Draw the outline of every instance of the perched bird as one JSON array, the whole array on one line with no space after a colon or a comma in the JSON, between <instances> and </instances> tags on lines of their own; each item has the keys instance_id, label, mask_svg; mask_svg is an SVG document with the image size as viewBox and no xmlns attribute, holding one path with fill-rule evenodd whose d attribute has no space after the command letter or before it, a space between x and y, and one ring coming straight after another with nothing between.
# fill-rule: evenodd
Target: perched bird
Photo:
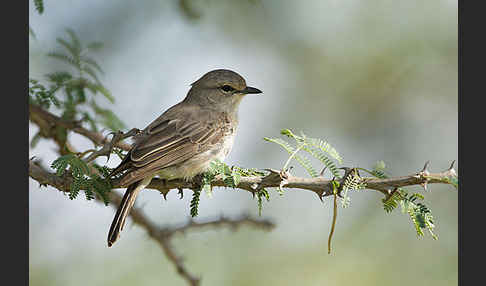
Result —
<instances>
[{"instance_id":1,"label":"perched bird","mask_svg":"<svg viewBox=\"0 0 486 286\"><path fill-rule=\"evenodd\" d=\"M223 161L232 148L238 124L238 118L237 113L239 104L245 95L263 93L259 89L247 86L244 78L237 73L230 70L218 69L207 73L194 83L183 101L171 107L151 123L136 136L132 147L119 165L112 172L110 176L122 174L120 184L127 187L126 191L116 213L110 228L107 241L110 248L117 239L139 192L149 184L154 176L167 180L181 178L188 180L208 169L210 162L216 159Z\"/></svg>"}]
</instances>

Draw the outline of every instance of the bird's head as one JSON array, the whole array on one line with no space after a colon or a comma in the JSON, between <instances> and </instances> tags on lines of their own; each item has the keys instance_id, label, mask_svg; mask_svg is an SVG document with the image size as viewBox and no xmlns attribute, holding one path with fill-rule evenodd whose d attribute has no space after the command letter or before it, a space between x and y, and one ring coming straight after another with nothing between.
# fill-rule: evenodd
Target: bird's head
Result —
<instances>
[{"instance_id":1,"label":"bird's head","mask_svg":"<svg viewBox=\"0 0 486 286\"><path fill-rule=\"evenodd\" d=\"M191 85L191 89L187 95L186 100L204 105L204 106L223 110L221 111L232 112L236 111L241 100L246 94L257 94L262 93L262 91L253 87L247 86L244 78L234 71L223 69L218 69L207 73Z\"/></svg>"}]
</instances>

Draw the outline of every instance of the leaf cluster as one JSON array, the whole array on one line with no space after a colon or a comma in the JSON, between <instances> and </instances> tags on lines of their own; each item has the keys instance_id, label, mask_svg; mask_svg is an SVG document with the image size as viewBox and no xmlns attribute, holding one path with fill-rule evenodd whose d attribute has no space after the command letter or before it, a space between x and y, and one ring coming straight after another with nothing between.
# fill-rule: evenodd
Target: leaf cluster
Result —
<instances>
[{"instance_id":1,"label":"leaf cluster","mask_svg":"<svg viewBox=\"0 0 486 286\"><path fill-rule=\"evenodd\" d=\"M98 132L101 127L106 128L112 131L117 131L125 128L125 125L111 110L103 108L96 102L96 96L100 94L111 103L114 103L114 98L105 86L100 82L99 75L104 73L101 67L90 54L98 50L102 47L102 43L98 42L94 42L84 45L73 30L67 29L67 38L56 38L57 43L61 46L61 50L49 53L48 56L66 64L66 69L47 74L45 78L47 84L42 84L38 79L29 79L29 103L37 105L45 109L55 106L60 113L61 118L68 121L84 122L88 124L91 131ZM65 128L59 127L57 142L65 142L67 132Z\"/></svg>"},{"instance_id":2,"label":"leaf cluster","mask_svg":"<svg viewBox=\"0 0 486 286\"><path fill-rule=\"evenodd\" d=\"M96 194L101 198L106 206L109 201L108 194L111 190L112 187L110 181L106 179L110 171L110 168L93 164L94 168L99 172L99 174L91 170L87 163L74 154L68 154L60 157L53 161L51 168L55 169L58 176L63 176L67 171L72 177L72 182L70 186L69 198L72 200L77 197L81 189L85 190L85 195L87 200L92 200Z\"/></svg>"},{"instance_id":3,"label":"leaf cluster","mask_svg":"<svg viewBox=\"0 0 486 286\"><path fill-rule=\"evenodd\" d=\"M199 201L201 192L204 191L208 196L212 196L212 187L211 182L217 177L222 179L226 187L236 188L238 185L242 177L259 176L265 175L265 173L254 168L248 169L235 166L230 167L226 164L216 159L210 163L208 170L202 174L200 182L200 187L194 190L193 196L190 205L190 212L192 217L197 216L198 214ZM259 214L261 215L264 197L268 202L270 198L268 191L264 188L256 192Z\"/></svg>"},{"instance_id":4,"label":"leaf cluster","mask_svg":"<svg viewBox=\"0 0 486 286\"><path fill-rule=\"evenodd\" d=\"M343 179L335 162L342 163L342 158L336 150L327 142L321 139L308 137L303 133L299 136L295 134L289 129L282 129L281 134L286 136L295 140L295 146L285 140L280 138L263 138L267 141L275 143L285 149L290 155L283 168L285 171L290 161L294 159L306 170L311 177L316 177L319 175L310 162L310 160L298 152L302 150L321 162L325 168L330 170L334 178ZM437 236L432 232L435 226L433 217L429 208L422 202L417 201L425 199L421 194L415 193L411 195L402 188L398 188L387 197L382 200L385 212L390 212L400 204L403 213L409 214L418 236L424 236L423 229L427 229L433 238L437 240ZM385 170L386 164L382 161L378 161L371 171L363 168L354 168L347 172L344 179L341 184L338 180L333 179L333 189L335 201L339 195L341 199L341 205L343 208L348 206L350 202L348 191L353 190L360 190L366 188L366 184L361 177L358 170L363 170L375 177L384 179L388 177L387 172ZM457 177L453 177L447 181L457 187ZM335 223L335 216L333 219L333 227ZM336 216L336 209L334 213Z\"/></svg>"},{"instance_id":5,"label":"leaf cluster","mask_svg":"<svg viewBox=\"0 0 486 286\"><path fill-rule=\"evenodd\" d=\"M437 237L432 230L435 228L434 219L430 209L422 202L417 202L425 200L423 194L417 193L409 194L404 188L396 188L386 198L382 199L383 207L388 214L400 205L402 213L407 213L409 216L414 226L418 236L423 236L424 234L423 229L427 229L431 235L433 239L437 239ZM371 171L363 169L377 178L388 178L385 172L385 163L382 161L378 161Z\"/></svg>"},{"instance_id":6,"label":"leaf cluster","mask_svg":"<svg viewBox=\"0 0 486 286\"><path fill-rule=\"evenodd\" d=\"M363 181L359 173L357 168L352 168L347 174L344 179L344 181L342 184L342 188L340 192L341 198L341 206L344 208L349 206L350 202L350 198L348 195L348 191L355 190L360 190L365 189L366 185Z\"/></svg>"},{"instance_id":7,"label":"leaf cluster","mask_svg":"<svg viewBox=\"0 0 486 286\"><path fill-rule=\"evenodd\" d=\"M327 142L321 139L308 137L303 133L299 136L288 129L281 130L281 134L286 136L295 140L296 147L283 139L279 138L271 138L265 137L264 140L277 144L286 150L291 155L282 169L286 170L291 159L295 159L309 174L312 177L318 177L319 173L315 170L310 161L306 156L297 154L301 149L313 157L321 162L324 166L330 170L334 177L341 178L338 168L333 160L342 163L342 158L335 148L333 147Z\"/></svg>"}]
</instances>

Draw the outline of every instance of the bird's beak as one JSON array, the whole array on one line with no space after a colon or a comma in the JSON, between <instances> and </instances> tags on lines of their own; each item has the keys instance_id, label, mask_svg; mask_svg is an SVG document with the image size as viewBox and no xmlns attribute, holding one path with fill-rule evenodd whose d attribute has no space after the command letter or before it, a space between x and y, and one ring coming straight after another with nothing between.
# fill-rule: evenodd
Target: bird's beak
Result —
<instances>
[{"instance_id":1,"label":"bird's beak","mask_svg":"<svg viewBox=\"0 0 486 286\"><path fill-rule=\"evenodd\" d=\"M262 91L256 88L247 86L242 92L244 94L257 94L262 93Z\"/></svg>"}]
</instances>

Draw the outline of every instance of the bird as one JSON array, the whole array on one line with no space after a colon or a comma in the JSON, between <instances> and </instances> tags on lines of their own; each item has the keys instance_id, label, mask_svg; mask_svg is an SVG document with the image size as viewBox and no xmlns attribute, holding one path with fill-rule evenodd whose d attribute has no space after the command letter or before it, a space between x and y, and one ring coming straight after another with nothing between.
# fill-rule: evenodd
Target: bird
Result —
<instances>
[{"instance_id":1,"label":"bird","mask_svg":"<svg viewBox=\"0 0 486 286\"><path fill-rule=\"evenodd\" d=\"M181 101L168 109L136 135L129 151L119 165L108 175L120 177L120 186L127 188L115 215L109 230L107 241L108 247L112 246L119 237L128 216L140 191L148 185L155 176L166 180L179 179L190 180L196 176L207 171L212 161L217 159L223 161L232 149L238 126L238 108L243 97L249 94L261 94L261 90L253 87L247 86L244 78L236 72L226 69L217 69L208 72L193 83L185 98Z\"/></svg>"}]
</instances>

